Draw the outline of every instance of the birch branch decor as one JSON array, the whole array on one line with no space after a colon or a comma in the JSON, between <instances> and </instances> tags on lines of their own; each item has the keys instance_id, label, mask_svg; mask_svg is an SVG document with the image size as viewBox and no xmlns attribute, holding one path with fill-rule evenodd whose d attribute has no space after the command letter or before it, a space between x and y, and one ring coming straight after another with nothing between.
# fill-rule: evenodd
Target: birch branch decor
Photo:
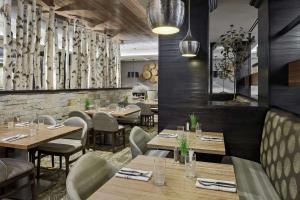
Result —
<instances>
[{"instance_id":1,"label":"birch branch decor","mask_svg":"<svg viewBox=\"0 0 300 200\"><path fill-rule=\"evenodd\" d=\"M35 90L46 89L50 90L57 89L77 89L113 87L120 87L120 49L119 44L106 36L90 29L77 19L73 20L73 26L70 25L70 19L66 19L59 22L55 18L54 6L49 8L49 14L44 19L46 26L45 34L42 34L43 20L43 11L42 6L37 4L37 0L16 0L16 8L12 8L12 0L0 0L0 13L3 18L4 23L3 50L4 54L3 63L3 82L4 90ZM12 10L16 10L16 39L13 44L13 33L14 27L11 26L12 18ZM14 64L13 55L14 50L16 50L16 58ZM43 52L43 63L41 63L41 56ZM41 45L42 41L45 41L45 46Z\"/></svg>"}]
</instances>

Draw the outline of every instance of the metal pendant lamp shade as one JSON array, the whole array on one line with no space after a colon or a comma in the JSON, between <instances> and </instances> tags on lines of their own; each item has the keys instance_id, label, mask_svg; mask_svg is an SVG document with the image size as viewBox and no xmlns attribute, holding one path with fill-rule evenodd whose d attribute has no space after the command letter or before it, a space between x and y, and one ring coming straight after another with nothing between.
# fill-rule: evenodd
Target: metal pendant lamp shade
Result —
<instances>
[{"instance_id":1,"label":"metal pendant lamp shade","mask_svg":"<svg viewBox=\"0 0 300 200\"><path fill-rule=\"evenodd\" d=\"M177 33L180 31L180 28L184 21L185 9L184 4L185 3L180 0L149 0L148 6L147 9L147 14L148 22L153 32L157 34L165 35L169 35Z\"/></svg>"},{"instance_id":2,"label":"metal pendant lamp shade","mask_svg":"<svg viewBox=\"0 0 300 200\"><path fill-rule=\"evenodd\" d=\"M200 46L200 42L199 42L193 38L191 31L190 24L190 0L189 1L189 10L188 27L188 31L186 36L179 44L179 49L183 57L193 57L197 56Z\"/></svg>"}]
</instances>

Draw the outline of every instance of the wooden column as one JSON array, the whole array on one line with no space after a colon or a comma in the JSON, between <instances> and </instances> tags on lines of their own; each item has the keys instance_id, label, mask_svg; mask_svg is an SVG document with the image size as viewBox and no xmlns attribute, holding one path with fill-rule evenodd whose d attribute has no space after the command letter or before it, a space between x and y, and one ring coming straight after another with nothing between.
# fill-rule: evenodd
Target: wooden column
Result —
<instances>
[{"instance_id":1,"label":"wooden column","mask_svg":"<svg viewBox=\"0 0 300 200\"><path fill-rule=\"evenodd\" d=\"M54 39L55 41L54 34L54 15L55 15L54 11L54 7L50 7L49 10L49 18L47 32L47 72L47 78L46 82L47 84L47 89L51 90L54 89L54 85L53 80L54 76L53 72L54 64Z\"/></svg>"}]
</instances>

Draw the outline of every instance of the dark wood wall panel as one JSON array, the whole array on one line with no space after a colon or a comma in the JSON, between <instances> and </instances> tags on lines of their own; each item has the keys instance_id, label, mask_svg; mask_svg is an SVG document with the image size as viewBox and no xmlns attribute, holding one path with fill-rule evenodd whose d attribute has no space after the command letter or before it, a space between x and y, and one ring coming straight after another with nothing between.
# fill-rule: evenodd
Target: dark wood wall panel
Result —
<instances>
[{"instance_id":1,"label":"dark wood wall panel","mask_svg":"<svg viewBox=\"0 0 300 200\"><path fill-rule=\"evenodd\" d=\"M259 81L260 88L268 87L269 91L263 90L264 98L269 92L269 100L270 106L278 107L297 114L300 114L300 87L288 87L288 63L299 60L300 56L300 25L296 26L285 34L277 34L283 29L292 21L299 16L300 10L300 0L294 0L281 1L277 0L265 0L259 9L259 28L259 68L265 68L260 73L260 83ZM269 78L269 85L264 85L266 84L264 80ZM263 94L261 90L259 94Z\"/></svg>"},{"instance_id":2,"label":"dark wood wall panel","mask_svg":"<svg viewBox=\"0 0 300 200\"><path fill-rule=\"evenodd\" d=\"M187 16L180 33L169 36L160 36L159 39L159 113L159 128L160 130L167 127L175 127L179 125L184 125L187 119L188 114L197 111L197 108L202 105L206 105L208 100L208 48L209 43L208 34L208 0L199 0L197 1L191 1L191 23L193 36L201 43L201 48L197 57L190 59L182 57L180 54L178 46L180 41L185 37L187 30Z\"/></svg>"}]
</instances>

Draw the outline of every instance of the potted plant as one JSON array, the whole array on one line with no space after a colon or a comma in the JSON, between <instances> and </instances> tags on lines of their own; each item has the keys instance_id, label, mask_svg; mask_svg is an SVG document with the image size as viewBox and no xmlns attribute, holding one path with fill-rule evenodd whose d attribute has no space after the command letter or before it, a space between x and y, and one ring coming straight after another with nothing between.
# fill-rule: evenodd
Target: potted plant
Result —
<instances>
[{"instance_id":1,"label":"potted plant","mask_svg":"<svg viewBox=\"0 0 300 200\"><path fill-rule=\"evenodd\" d=\"M177 139L178 144L179 148L179 150L178 161L183 164L184 162L185 164L185 156L189 155L188 154L188 145L189 147L187 137L184 135L183 135Z\"/></svg>"},{"instance_id":2,"label":"potted plant","mask_svg":"<svg viewBox=\"0 0 300 200\"><path fill-rule=\"evenodd\" d=\"M85 102L85 109L88 110L90 108L91 104L90 100L88 99L86 99Z\"/></svg>"},{"instance_id":3,"label":"potted plant","mask_svg":"<svg viewBox=\"0 0 300 200\"><path fill-rule=\"evenodd\" d=\"M191 128L190 126L191 131L195 131L198 123L198 119L196 115L194 114L190 114L189 116L190 120L190 124Z\"/></svg>"}]
</instances>

